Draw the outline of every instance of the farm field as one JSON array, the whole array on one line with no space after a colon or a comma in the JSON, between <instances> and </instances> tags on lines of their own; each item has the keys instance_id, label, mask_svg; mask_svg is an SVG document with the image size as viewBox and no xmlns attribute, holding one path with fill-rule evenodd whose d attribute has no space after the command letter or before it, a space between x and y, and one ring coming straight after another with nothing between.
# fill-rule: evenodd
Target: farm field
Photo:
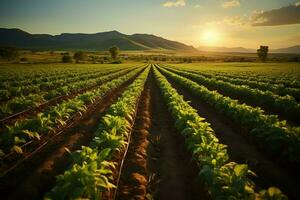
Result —
<instances>
[{"instance_id":1,"label":"farm field","mask_svg":"<svg viewBox=\"0 0 300 200\"><path fill-rule=\"evenodd\" d=\"M197 199L298 199L300 195L299 187L300 145L300 63L204 63L182 64L137 63L127 64L0 64L0 177L1 199Z\"/></svg>"}]
</instances>

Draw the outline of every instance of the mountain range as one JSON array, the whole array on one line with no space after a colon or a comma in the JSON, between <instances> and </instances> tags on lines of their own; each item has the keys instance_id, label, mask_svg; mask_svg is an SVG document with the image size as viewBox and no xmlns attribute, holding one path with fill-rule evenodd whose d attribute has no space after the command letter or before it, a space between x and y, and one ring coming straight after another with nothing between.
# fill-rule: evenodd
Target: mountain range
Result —
<instances>
[{"instance_id":1,"label":"mountain range","mask_svg":"<svg viewBox=\"0 0 300 200\"><path fill-rule=\"evenodd\" d=\"M102 32L93 34L73 33L63 33L58 35L42 34L31 34L20 29L12 28L14 29L0 28L0 46L14 46L25 49L50 50L77 50L100 51L106 50L110 47L114 45L118 46L122 50L130 50L134 51L143 50L166 50L185 51L196 52L196 51L221 52L255 53L257 49L249 49L241 47L235 47L231 48L225 47L214 47L202 46L197 48L175 41L168 40L151 34L138 34L128 35L115 31ZM270 49L270 53L281 53L300 54L300 45L291 47L278 49Z\"/></svg>"},{"instance_id":2,"label":"mountain range","mask_svg":"<svg viewBox=\"0 0 300 200\"><path fill-rule=\"evenodd\" d=\"M118 46L122 50L168 50L191 51L197 51L194 47L186 45L182 43L165 39L154 35L146 34L139 34L127 35L116 31L102 32L93 34L71 33L64 33L59 35L39 34L31 34L27 32L23 31L19 29L10 29L0 28L0 46L15 46L20 48L29 49L52 50L86 50L97 51L106 50L110 47L114 45Z\"/></svg>"},{"instance_id":3,"label":"mountain range","mask_svg":"<svg viewBox=\"0 0 300 200\"><path fill-rule=\"evenodd\" d=\"M226 47L219 47L205 46L201 46L197 48L199 51L212 52L226 52L247 53L255 53L258 51L255 49L250 49L242 47L230 47L232 48ZM269 49L270 53L279 53L296 54L300 54L300 45L295 45L297 46L291 46L293 47L275 49Z\"/></svg>"}]
</instances>

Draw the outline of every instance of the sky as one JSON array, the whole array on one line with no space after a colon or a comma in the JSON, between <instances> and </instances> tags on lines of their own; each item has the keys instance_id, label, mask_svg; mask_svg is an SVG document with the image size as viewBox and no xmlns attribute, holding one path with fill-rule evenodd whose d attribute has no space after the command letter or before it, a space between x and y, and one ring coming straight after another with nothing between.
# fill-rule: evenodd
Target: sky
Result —
<instances>
[{"instance_id":1,"label":"sky","mask_svg":"<svg viewBox=\"0 0 300 200\"><path fill-rule=\"evenodd\" d=\"M196 47L201 46L218 46L256 48L260 45L267 45L271 48L281 48L300 44L300 0L0 0L0 27L5 28L19 28L30 33L46 33L50 34L71 33L92 33L115 30L126 34L143 33L153 34L163 37L167 39L179 41Z\"/></svg>"}]
</instances>

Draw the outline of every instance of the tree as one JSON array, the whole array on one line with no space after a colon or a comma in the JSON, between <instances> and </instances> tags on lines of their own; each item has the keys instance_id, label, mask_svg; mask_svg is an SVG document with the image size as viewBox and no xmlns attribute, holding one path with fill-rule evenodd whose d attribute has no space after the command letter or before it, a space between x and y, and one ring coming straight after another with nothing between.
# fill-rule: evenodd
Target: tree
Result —
<instances>
[{"instance_id":1,"label":"tree","mask_svg":"<svg viewBox=\"0 0 300 200\"><path fill-rule=\"evenodd\" d=\"M62 62L65 63L71 63L72 61L72 57L68 55L64 55L63 57L62 55Z\"/></svg>"},{"instance_id":2,"label":"tree","mask_svg":"<svg viewBox=\"0 0 300 200\"><path fill-rule=\"evenodd\" d=\"M85 53L81 51L79 51L75 53L73 57L76 61L77 62L82 61L80 60L85 60L87 57Z\"/></svg>"},{"instance_id":3,"label":"tree","mask_svg":"<svg viewBox=\"0 0 300 200\"><path fill-rule=\"evenodd\" d=\"M261 61L264 62L266 61L268 55L269 47L267 46L260 46L260 47L257 51L258 56Z\"/></svg>"},{"instance_id":4,"label":"tree","mask_svg":"<svg viewBox=\"0 0 300 200\"><path fill-rule=\"evenodd\" d=\"M0 58L9 60L13 60L19 57L19 52L17 48L13 47L0 47Z\"/></svg>"},{"instance_id":5,"label":"tree","mask_svg":"<svg viewBox=\"0 0 300 200\"><path fill-rule=\"evenodd\" d=\"M118 56L119 52L119 48L117 46L113 46L109 48L109 51L113 60L116 60Z\"/></svg>"}]
</instances>

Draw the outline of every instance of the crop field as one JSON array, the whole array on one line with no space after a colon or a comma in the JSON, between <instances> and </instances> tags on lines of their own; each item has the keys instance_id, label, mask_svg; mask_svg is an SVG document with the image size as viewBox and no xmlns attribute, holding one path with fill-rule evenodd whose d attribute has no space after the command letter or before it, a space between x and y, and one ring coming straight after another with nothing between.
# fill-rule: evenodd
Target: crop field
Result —
<instances>
[{"instance_id":1,"label":"crop field","mask_svg":"<svg viewBox=\"0 0 300 200\"><path fill-rule=\"evenodd\" d=\"M0 69L0 183L1 199L153 199L201 199L234 200L245 199L249 200L262 199L299 199L300 155L300 64L290 63L204 63L182 64L139 64L1 64Z\"/></svg>"}]
</instances>

